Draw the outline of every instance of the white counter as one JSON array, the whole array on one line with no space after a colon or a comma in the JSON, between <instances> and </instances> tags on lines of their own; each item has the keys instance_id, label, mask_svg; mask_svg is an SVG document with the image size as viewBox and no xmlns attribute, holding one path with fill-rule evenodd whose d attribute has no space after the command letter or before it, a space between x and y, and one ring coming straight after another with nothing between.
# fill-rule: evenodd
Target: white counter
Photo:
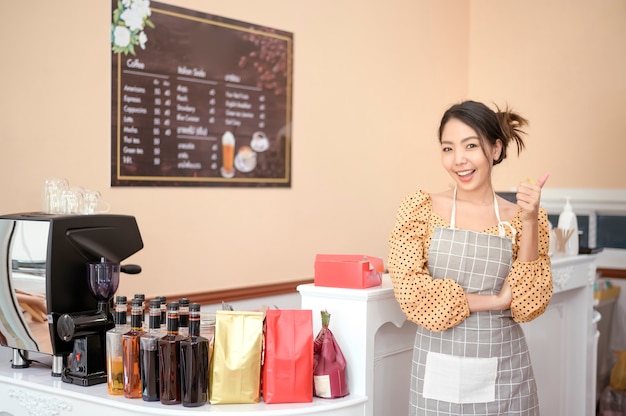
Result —
<instances>
[{"instance_id":1,"label":"white counter","mask_svg":"<svg viewBox=\"0 0 626 416\"><path fill-rule=\"evenodd\" d=\"M146 402L141 399L128 399L123 396L112 396L108 394L106 384L102 384L86 387L69 384L51 376L51 370L42 366L33 366L26 369L12 370L10 364L3 360L0 370L0 415L4 411L13 416L99 416L184 415L203 413L214 415L227 415L235 414L239 416L260 415L284 416L303 415L362 416L366 398L353 395L344 398L329 400L314 398L313 403L281 404L250 404L206 405L194 408L188 408L181 405L164 405L159 402Z\"/></svg>"}]
</instances>

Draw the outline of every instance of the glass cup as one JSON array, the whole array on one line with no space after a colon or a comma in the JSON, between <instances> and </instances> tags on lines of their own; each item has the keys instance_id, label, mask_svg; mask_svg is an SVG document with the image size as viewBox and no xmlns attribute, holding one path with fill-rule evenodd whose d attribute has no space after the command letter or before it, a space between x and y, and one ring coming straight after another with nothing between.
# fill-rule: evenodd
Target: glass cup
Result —
<instances>
[{"instance_id":1,"label":"glass cup","mask_svg":"<svg viewBox=\"0 0 626 416\"><path fill-rule=\"evenodd\" d=\"M82 213L88 215L108 212L111 206L106 202L102 200L101 193L96 190L85 190L83 194L83 209Z\"/></svg>"},{"instance_id":2,"label":"glass cup","mask_svg":"<svg viewBox=\"0 0 626 416\"><path fill-rule=\"evenodd\" d=\"M226 178L230 178L234 176L234 161L235 139L234 135L230 131L226 131L222 137L222 165L221 172L222 176Z\"/></svg>"},{"instance_id":3,"label":"glass cup","mask_svg":"<svg viewBox=\"0 0 626 416\"><path fill-rule=\"evenodd\" d=\"M69 189L69 184L67 179L62 178L48 178L44 180L43 195L42 194L43 203L43 213L54 214L62 213L61 202L63 192Z\"/></svg>"},{"instance_id":4,"label":"glass cup","mask_svg":"<svg viewBox=\"0 0 626 416\"><path fill-rule=\"evenodd\" d=\"M73 187L68 189L63 190L61 194L60 209L62 214L83 214L84 192L82 188L78 187Z\"/></svg>"}]
</instances>

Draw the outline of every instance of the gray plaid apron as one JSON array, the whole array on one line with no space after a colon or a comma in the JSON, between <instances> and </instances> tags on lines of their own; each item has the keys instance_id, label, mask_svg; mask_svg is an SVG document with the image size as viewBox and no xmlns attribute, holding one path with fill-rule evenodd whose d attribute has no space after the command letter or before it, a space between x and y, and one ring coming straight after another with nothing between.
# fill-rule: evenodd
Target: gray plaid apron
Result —
<instances>
[{"instance_id":1,"label":"gray plaid apron","mask_svg":"<svg viewBox=\"0 0 626 416\"><path fill-rule=\"evenodd\" d=\"M538 397L529 354L522 327L512 320L510 310L500 311L474 312L459 325L438 333L419 327L415 338L411 380L410 415L539 415ZM494 196L494 201L500 236L465 230L455 229L456 188L450 228L436 227L433 235L428 258L428 268L432 278L451 278L460 284L467 293L498 294L512 266L512 239L505 236L505 225L514 230L509 223L500 221L498 206Z\"/></svg>"}]
</instances>

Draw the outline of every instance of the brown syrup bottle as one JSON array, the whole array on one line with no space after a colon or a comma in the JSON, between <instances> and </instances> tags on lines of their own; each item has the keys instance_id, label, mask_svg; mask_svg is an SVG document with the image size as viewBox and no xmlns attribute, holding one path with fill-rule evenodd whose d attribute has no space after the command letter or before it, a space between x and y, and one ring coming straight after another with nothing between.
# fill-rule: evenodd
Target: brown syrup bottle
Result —
<instances>
[{"instance_id":1,"label":"brown syrup bottle","mask_svg":"<svg viewBox=\"0 0 626 416\"><path fill-rule=\"evenodd\" d=\"M189 334L189 308L190 302L188 298L180 298L179 301L179 327L178 331L180 335L186 338Z\"/></svg>"},{"instance_id":2,"label":"brown syrup bottle","mask_svg":"<svg viewBox=\"0 0 626 416\"><path fill-rule=\"evenodd\" d=\"M189 337L180 341L180 358L182 404L186 407L197 407L206 404L208 400L209 341L200 335L200 304L196 303L191 303L189 307Z\"/></svg>"},{"instance_id":3,"label":"brown syrup bottle","mask_svg":"<svg viewBox=\"0 0 626 416\"><path fill-rule=\"evenodd\" d=\"M180 372L179 368L180 358L180 342L183 338L178 332L178 312L179 306L178 302L170 302L168 305L167 318L167 333L160 339L158 344L160 397L161 403L169 405L181 403Z\"/></svg>"},{"instance_id":4,"label":"brown syrup bottle","mask_svg":"<svg viewBox=\"0 0 626 416\"><path fill-rule=\"evenodd\" d=\"M142 386L142 397L144 401L156 401L160 400L158 347L159 341L163 334L160 328L160 299L152 299L149 303L149 307L148 328L147 332L140 337L140 366Z\"/></svg>"}]
</instances>

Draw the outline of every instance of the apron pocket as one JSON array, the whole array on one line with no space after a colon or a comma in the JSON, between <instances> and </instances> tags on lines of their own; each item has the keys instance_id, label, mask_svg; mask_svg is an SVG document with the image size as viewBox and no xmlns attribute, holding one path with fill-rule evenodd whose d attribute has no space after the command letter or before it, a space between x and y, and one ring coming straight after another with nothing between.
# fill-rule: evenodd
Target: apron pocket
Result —
<instances>
[{"instance_id":1,"label":"apron pocket","mask_svg":"<svg viewBox=\"0 0 626 416\"><path fill-rule=\"evenodd\" d=\"M423 398L432 399L460 404L467 403L479 403L495 401L495 385L498 362L497 357L485 358L460 357L430 352L427 354L423 390Z\"/></svg>"}]
</instances>

